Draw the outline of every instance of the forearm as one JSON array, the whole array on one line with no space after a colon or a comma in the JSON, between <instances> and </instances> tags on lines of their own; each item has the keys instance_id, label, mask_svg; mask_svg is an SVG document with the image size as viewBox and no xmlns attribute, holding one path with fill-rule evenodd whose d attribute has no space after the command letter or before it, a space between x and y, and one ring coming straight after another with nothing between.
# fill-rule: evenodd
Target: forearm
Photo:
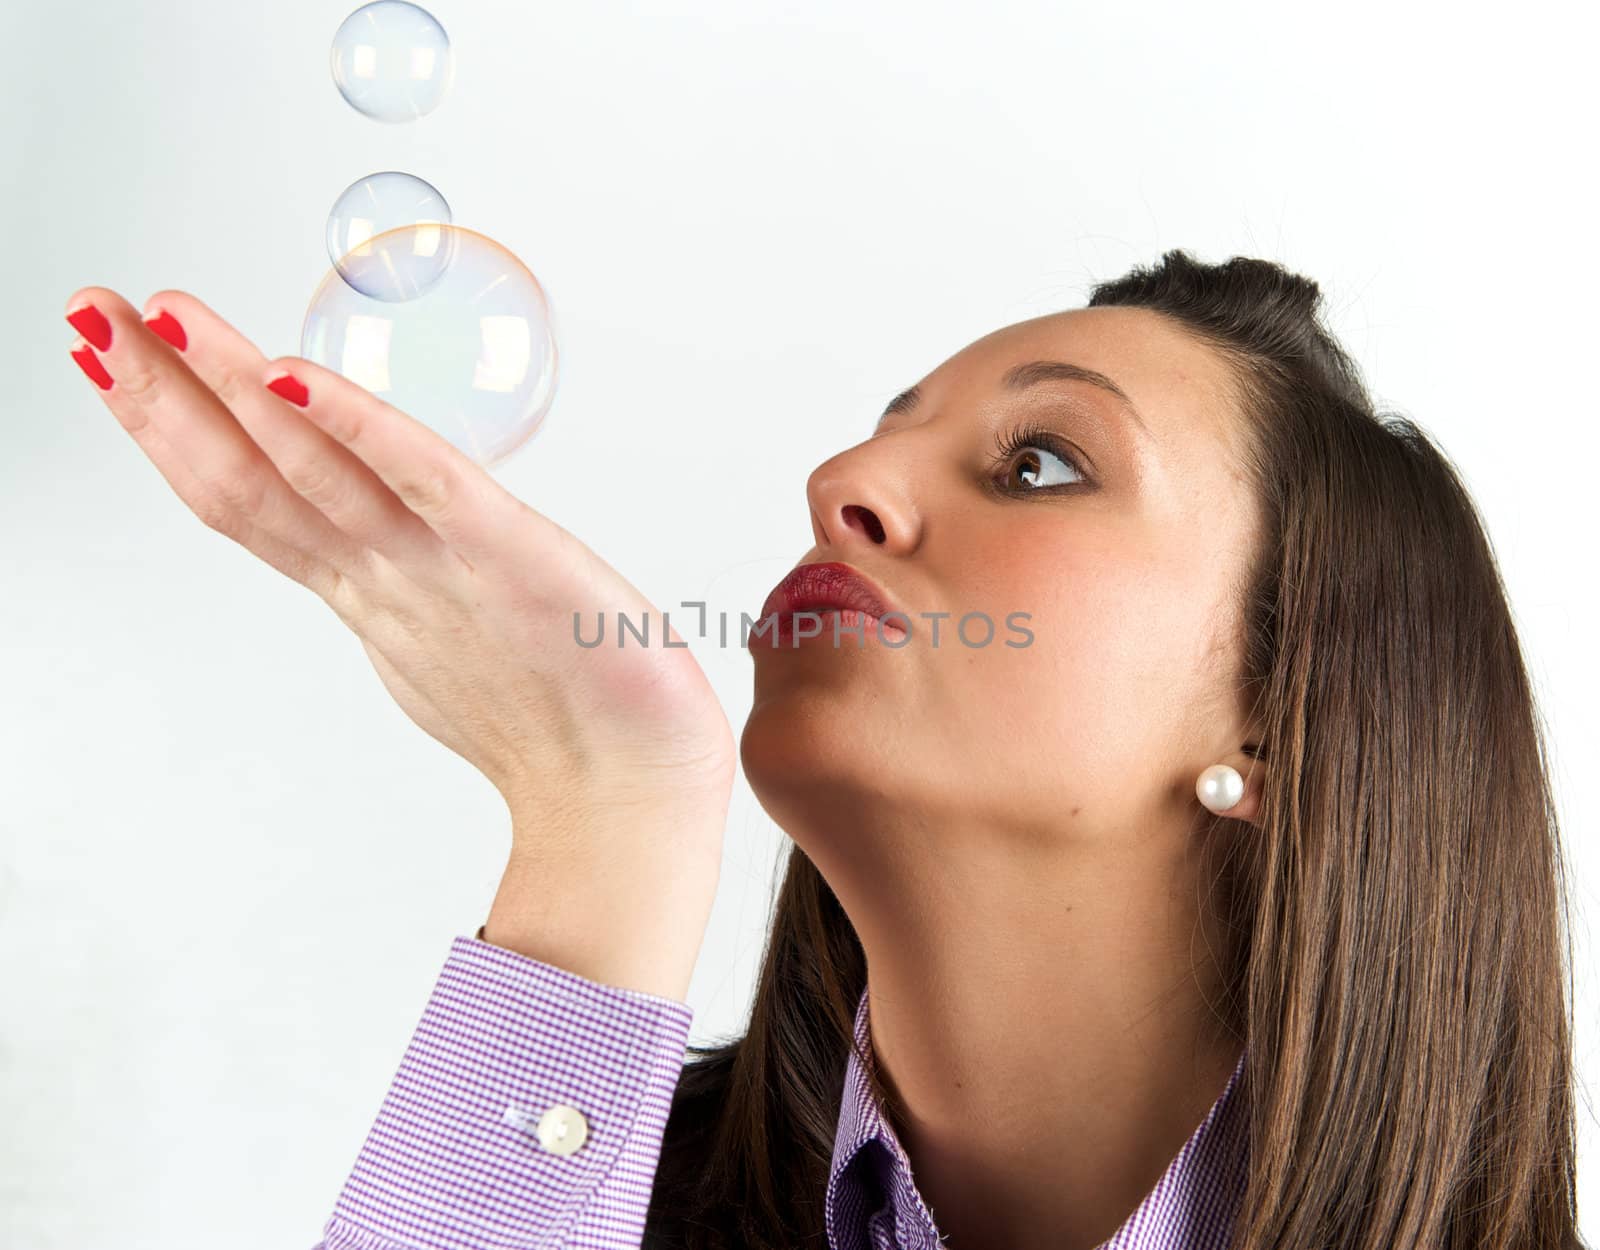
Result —
<instances>
[{"instance_id":1,"label":"forearm","mask_svg":"<svg viewBox=\"0 0 1600 1250\"><path fill-rule=\"evenodd\" d=\"M663 806L651 811L613 813L590 831L553 831L548 815L536 826L530 819L514 817L513 850L480 939L608 985L650 993L685 1002L719 880L725 805L675 812Z\"/></svg>"}]
</instances>

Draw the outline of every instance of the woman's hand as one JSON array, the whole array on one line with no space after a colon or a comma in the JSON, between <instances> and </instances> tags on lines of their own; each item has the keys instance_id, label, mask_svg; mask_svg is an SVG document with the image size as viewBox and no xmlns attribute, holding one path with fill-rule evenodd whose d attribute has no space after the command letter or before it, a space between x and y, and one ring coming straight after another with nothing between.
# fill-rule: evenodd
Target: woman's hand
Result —
<instances>
[{"instance_id":1,"label":"woman's hand","mask_svg":"<svg viewBox=\"0 0 1600 1250\"><path fill-rule=\"evenodd\" d=\"M151 323L111 289L86 286L68 300L69 321L93 343L73 355L99 386L103 401L198 518L320 596L357 635L386 687L414 723L479 769L509 803L518 841L558 828L567 838L602 837L618 813L649 814L668 841L678 816L721 834L736 753L729 723L702 670L674 630L674 647L662 646L661 615L623 578L568 531L518 500L441 436L337 374L296 356L270 360L200 301L178 290L161 291L146 303ZM619 611L638 624L650 615L650 645L612 643ZM581 615L585 639L594 637L596 612L607 617L606 645L584 649L574 639L574 612ZM603 863L633 849L612 843ZM301 384L267 388L286 372Z\"/></svg>"}]
</instances>

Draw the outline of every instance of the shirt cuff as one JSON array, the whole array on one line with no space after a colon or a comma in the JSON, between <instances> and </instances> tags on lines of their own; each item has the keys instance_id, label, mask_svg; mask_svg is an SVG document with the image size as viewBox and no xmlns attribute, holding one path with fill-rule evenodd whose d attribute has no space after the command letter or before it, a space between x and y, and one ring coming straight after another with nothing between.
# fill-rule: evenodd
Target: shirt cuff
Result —
<instances>
[{"instance_id":1,"label":"shirt cuff","mask_svg":"<svg viewBox=\"0 0 1600 1250\"><path fill-rule=\"evenodd\" d=\"M639 1245L672 1099L682 1070L693 1012L688 1004L648 992L606 985L486 942L482 925L474 938L457 937L323 1236L326 1250L468 1250L487 1246L552 1245L593 1250Z\"/></svg>"}]
</instances>

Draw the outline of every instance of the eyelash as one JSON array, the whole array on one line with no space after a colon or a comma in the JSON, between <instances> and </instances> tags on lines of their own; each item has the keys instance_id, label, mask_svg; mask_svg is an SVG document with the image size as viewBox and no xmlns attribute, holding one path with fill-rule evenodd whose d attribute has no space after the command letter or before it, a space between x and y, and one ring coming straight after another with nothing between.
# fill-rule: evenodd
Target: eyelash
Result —
<instances>
[{"instance_id":1,"label":"eyelash","mask_svg":"<svg viewBox=\"0 0 1600 1250\"><path fill-rule=\"evenodd\" d=\"M1015 454L1026 448L1037 448L1048 452L1067 463L1083 480L1075 483L1055 483L1040 487L1022 488L1013 493L1047 493L1057 490L1064 490L1087 483L1089 476L1083 468L1078 455L1066 442L1053 432L1032 424L1025 424L997 438L994 454L996 458L995 472L1006 468Z\"/></svg>"}]
</instances>

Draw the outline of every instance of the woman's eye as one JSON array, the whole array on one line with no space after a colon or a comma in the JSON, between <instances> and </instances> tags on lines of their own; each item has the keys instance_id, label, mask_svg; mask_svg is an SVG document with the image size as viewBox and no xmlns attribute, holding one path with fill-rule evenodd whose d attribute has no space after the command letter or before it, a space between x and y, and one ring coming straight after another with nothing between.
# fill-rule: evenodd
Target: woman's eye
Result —
<instances>
[{"instance_id":1,"label":"woman's eye","mask_svg":"<svg viewBox=\"0 0 1600 1250\"><path fill-rule=\"evenodd\" d=\"M1042 444L1035 438L1019 438L1012 446L1004 449L1005 462L1004 486L1025 493L1049 486L1070 485L1085 480L1085 476L1070 456Z\"/></svg>"}]
</instances>

